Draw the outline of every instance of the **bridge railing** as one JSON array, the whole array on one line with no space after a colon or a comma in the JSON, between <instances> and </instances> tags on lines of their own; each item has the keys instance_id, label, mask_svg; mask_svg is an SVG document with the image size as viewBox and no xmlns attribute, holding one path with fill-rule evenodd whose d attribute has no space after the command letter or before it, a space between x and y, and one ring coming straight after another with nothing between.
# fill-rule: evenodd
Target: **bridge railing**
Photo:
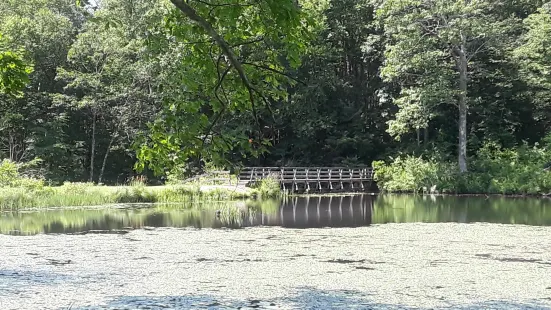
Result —
<instances>
[{"instance_id":1,"label":"bridge railing","mask_svg":"<svg viewBox=\"0 0 551 310\"><path fill-rule=\"evenodd\" d=\"M258 181L269 176L279 179L281 183L304 182L337 182L346 181L351 182L355 181L359 182L364 181L369 181L373 180L373 169L371 168L328 167L248 167L241 170L239 177L240 181L244 181L253 182Z\"/></svg>"},{"instance_id":2,"label":"bridge railing","mask_svg":"<svg viewBox=\"0 0 551 310\"><path fill-rule=\"evenodd\" d=\"M230 171L210 171L203 174L197 175L193 177L187 179L182 182L185 183L194 183L220 185L227 184L231 185L232 183L237 182L236 178L230 174Z\"/></svg>"}]
</instances>

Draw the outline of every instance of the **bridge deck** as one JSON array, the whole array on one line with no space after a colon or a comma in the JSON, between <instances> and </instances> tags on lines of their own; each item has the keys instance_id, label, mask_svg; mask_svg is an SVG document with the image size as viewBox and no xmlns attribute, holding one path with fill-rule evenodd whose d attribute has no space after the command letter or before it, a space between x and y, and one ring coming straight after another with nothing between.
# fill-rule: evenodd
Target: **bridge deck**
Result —
<instances>
[{"instance_id":1,"label":"bridge deck","mask_svg":"<svg viewBox=\"0 0 551 310\"><path fill-rule=\"evenodd\" d=\"M317 190L329 189L327 190L342 189L346 187L353 189L365 189L365 182L370 184L373 180L373 168L367 168L329 167L247 167L242 170L239 175L240 183L248 184L257 182L265 178L270 177L278 179L283 189L289 189L294 191L303 190L309 191L312 184Z\"/></svg>"}]
</instances>

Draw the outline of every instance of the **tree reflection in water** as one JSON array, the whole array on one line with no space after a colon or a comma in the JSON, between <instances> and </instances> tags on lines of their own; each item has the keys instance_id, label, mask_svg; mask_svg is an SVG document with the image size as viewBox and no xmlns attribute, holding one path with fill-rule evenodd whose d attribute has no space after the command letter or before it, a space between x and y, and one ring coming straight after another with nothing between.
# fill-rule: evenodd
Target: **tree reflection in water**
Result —
<instances>
[{"instance_id":1,"label":"tree reflection in water","mask_svg":"<svg viewBox=\"0 0 551 310\"><path fill-rule=\"evenodd\" d=\"M29 212L8 212L0 213L0 233L5 234L30 235L44 233L114 232L124 230L151 227L239 228L255 226L279 226L293 228L336 227L356 227L387 223L425 222L429 223L444 222L458 222L462 223L479 222L536 225L551 225L551 201L546 199L490 197L454 197L398 195L351 195L353 196L305 197L289 197L283 200L215 202L209 202L202 206L159 205L141 206L128 205L122 208L51 210Z\"/></svg>"}]
</instances>

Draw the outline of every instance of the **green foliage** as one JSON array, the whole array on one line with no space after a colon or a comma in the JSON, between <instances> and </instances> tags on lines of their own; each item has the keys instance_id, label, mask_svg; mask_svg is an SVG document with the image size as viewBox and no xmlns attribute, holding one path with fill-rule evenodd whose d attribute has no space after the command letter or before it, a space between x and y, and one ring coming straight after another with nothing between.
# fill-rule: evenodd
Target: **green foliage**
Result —
<instances>
[{"instance_id":1,"label":"green foliage","mask_svg":"<svg viewBox=\"0 0 551 310\"><path fill-rule=\"evenodd\" d=\"M539 86L551 92L551 6L539 8L536 13L532 14L525 19L524 24L528 31L521 39L522 45L517 48L514 52L516 59L521 60L523 72L531 85Z\"/></svg>"},{"instance_id":2,"label":"green foliage","mask_svg":"<svg viewBox=\"0 0 551 310\"><path fill-rule=\"evenodd\" d=\"M115 202L118 203L153 203L157 202L157 197L152 192L148 192L144 187L136 186L129 189L124 189L124 191L120 191L116 193Z\"/></svg>"},{"instance_id":3,"label":"green foliage","mask_svg":"<svg viewBox=\"0 0 551 310\"><path fill-rule=\"evenodd\" d=\"M40 179L32 178L24 176L20 172L26 165L17 164L13 162L8 159L3 159L5 160L0 161L0 188L16 187L20 187L31 191L44 188L44 181Z\"/></svg>"},{"instance_id":4,"label":"green foliage","mask_svg":"<svg viewBox=\"0 0 551 310\"><path fill-rule=\"evenodd\" d=\"M161 60L164 105L161 115L151 126L151 134L142 142L138 154L139 162L137 168L142 170L146 165L162 174L172 166L185 165L189 160L200 159L223 166L231 166L230 158L244 156L256 157L266 152L271 143L264 135L264 126L274 115L273 103L288 100L287 88L295 82L287 76L287 70L297 68L300 64L300 56L304 51L309 40L308 26L313 23L306 9L300 10L292 0L263 0L246 5L232 4L218 5L200 1L182 2L192 14L171 8L165 16L164 23L165 29L158 29L164 35L153 38L151 47Z\"/></svg>"},{"instance_id":5,"label":"green foliage","mask_svg":"<svg viewBox=\"0 0 551 310\"><path fill-rule=\"evenodd\" d=\"M282 195L281 185L280 184L278 175L269 175L262 179L255 187L258 194L261 198L276 198Z\"/></svg>"},{"instance_id":6,"label":"green foliage","mask_svg":"<svg viewBox=\"0 0 551 310\"><path fill-rule=\"evenodd\" d=\"M511 36L520 26L521 20L511 15L503 15L495 0L465 1L437 0L423 4L415 0L388 0L383 2L377 13L389 39L385 52L385 61L381 71L382 77L388 82L395 83L400 86L400 93L395 102L398 108L395 118L387 123L389 133L399 139L409 132L428 127L430 122L437 116L440 106L454 104L460 109L457 117L459 142L459 169L463 172L467 171L466 159L468 125L467 121L468 109L476 104L477 99L473 90L473 79L468 77L476 73L479 80L492 76L497 68L482 68L478 60L487 61L491 59L500 60L507 43L512 43Z\"/></svg>"},{"instance_id":7,"label":"green foliage","mask_svg":"<svg viewBox=\"0 0 551 310\"><path fill-rule=\"evenodd\" d=\"M239 70L209 30L167 0L103 0L92 8L86 0L80 5L64 0L0 1L0 159L8 158L19 166L18 186L44 188L43 179L52 184L89 181L108 184L126 184L135 173L133 167L141 168L149 184L157 182L152 170L175 183L204 172L204 162L211 163L221 170L243 166L276 166L291 165L314 166L365 166L374 160L405 154L423 154L422 158L400 155L396 169L402 171L404 180L387 179L393 190L429 191L435 185L438 192L530 192L547 189L545 182L532 184L527 177L531 171L543 180L536 168L525 173L517 166L506 168L520 175L515 181L495 170L516 152L520 161L547 134L551 124L550 8L541 1L481 1L349 0L261 0L242 5L226 0L185 1L228 45L243 69ZM457 177L451 159L457 151L458 132L456 104L462 95L466 97L468 156L474 160L466 177ZM467 54L467 92L459 92L458 48ZM137 201L153 199L130 189L119 200ZM489 139L503 147L483 162ZM28 169L21 165L35 158L42 158L39 166ZM214 191L213 197L230 195ZM494 170L491 177L484 169Z\"/></svg>"},{"instance_id":8,"label":"green foliage","mask_svg":"<svg viewBox=\"0 0 551 310\"><path fill-rule=\"evenodd\" d=\"M440 163L433 159L427 160L420 157L410 156L400 156L393 159L389 165L385 165L383 161L376 161L372 163L375 170L375 180L380 188L389 192L424 192L424 193L440 191L450 192L455 190L455 184L453 184L453 180L459 177L453 164Z\"/></svg>"},{"instance_id":9,"label":"green foliage","mask_svg":"<svg viewBox=\"0 0 551 310\"><path fill-rule=\"evenodd\" d=\"M0 163L0 187L4 187L13 186L17 181L20 178L18 170L17 165L9 160L5 159Z\"/></svg>"},{"instance_id":10,"label":"green foliage","mask_svg":"<svg viewBox=\"0 0 551 310\"><path fill-rule=\"evenodd\" d=\"M533 111L535 120L544 121L548 124L550 120L548 112L550 108L551 96L551 6L548 4L529 16L523 21L527 32L521 37L520 44L513 52L513 59L519 62L520 68L521 80L529 86L527 93L534 105Z\"/></svg>"},{"instance_id":11,"label":"green foliage","mask_svg":"<svg viewBox=\"0 0 551 310\"><path fill-rule=\"evenodd\" d=\"M93 185L93 183L77 183L65 182L62 186L54 187L44 186L43 181L26 178L20 178L14 182L10 182L13 186L0 186L0 209L20 209L60 207L93 206L127 203L157 203L166 204L183 203L187 204L200 203L209 203L221 201L229 201L237 199L252 198L256 197L256 191L252 190L245 191L227 187L207 187L196 185L183 185L156 187L148 187L142 184L114 187ZM9 172L10 168L3 165L2 169ZM1 180L7 179L4 175L0 175Z\"/></svg>"},{"instance_id":12,"label":"green foliage","mask_svg":"<svg viewBox=\"0 0 551 310\"><path fill-rule=\"evenodd\" d=\"M17 95L21 95L21 89L23 89L29 81L28 75L32 72L32 68L27 65L19 54L9 51L2 50L1 41L0 44L0 94ZM0 34L0 41L2 38Z\"/></svg>"},{"instance_id":13,"label":"green foliage","mask_svg":"<svg viewBox=\"0 0 551 310\"><path fill-rule=\"evenodd\" d=\"M548 145L530 147L526 145L513 149L503 148L497 144L489 142L482 147L472 161L472 168L470 172L465 174L458 174L453 164L432 159L427 160L420 157L407 156L394 158L388 165L383 162L373 162L376 171L375 178L380 188L386 191L393 192L457 193L480 194L551 194L551 173L545 168L551 161L551 152Z\"/></svg>"}]
</instances>

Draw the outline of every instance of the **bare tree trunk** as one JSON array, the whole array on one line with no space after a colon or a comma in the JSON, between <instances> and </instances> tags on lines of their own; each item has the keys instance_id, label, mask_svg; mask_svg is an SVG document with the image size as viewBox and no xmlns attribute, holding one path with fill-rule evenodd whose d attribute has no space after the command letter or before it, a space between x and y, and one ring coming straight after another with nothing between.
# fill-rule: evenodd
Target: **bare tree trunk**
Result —
<instances>
[{"instance_id":1,"label":"bare tree trunk","mask_svg":"<svg viewBox=\"0 0 551 310\"><path fill-rule=\"evenodd\" d=\"M96 141L96 117L97 112L95 106L92 110L93 117L92 124L92 137L91 146L90 163L90 167L89 182L93 182L94 170L95 147Z\"/></svg>"},{"instance_id":2,"label":"bare tree trunk","mask_svg":"<svg viewBox=\"0 0 551 310\"><path fill-rule=\"evenodd\" d=\"M16 161L15 148L15 140L14 136L10 131L9 138L9 155L10 161L14 162Z\"/></svg>"},{"instance_id":3,"label":"bare tree trunk","mask_svg":"<svg viewBox=\"0 0 551 310\"><path fill-rule=\"evenodd\" d=\"M459 168L461 173L468 172L467 159L467 114L468 110L467 101L467 87L468 79L467 75L468 67L468 63L464 45L461 45L458 51L459 86L460 93L458 102L459 110L459 135L458 156Z\"/></svg>"},{"instance_id":4,"label":"bare tree trunk","mask_svg":"<svg viewBox=\"0 0 551 310\"><path fill-rule=\"evenodd\" d=\"M103 177L106 164L108 156L110 152L112 144L114 141L116 137L115 133L110 140L103 159L102 165L98 179L98 183L101 184L102 182Z\"/></svg>"},{"instance_id":5,"label":"bare tree trunk","mask_svg":"<svg viewBox=\"0 0 551 310\"><path fill-rule=\"evenodd\" d=\"M418 128L416 128L417 142L417 146L419 147L421 143L420 134L420 129Z\"/></svg>"},{"instance_id":6,"label":"bare tree trunk","mask_svg":"<svg viewBox=\"0 0 551 310\"><path fill-rule=\"evenodd\" d=\"M424 126L424 144L427 145L428 145L429 141L429 137L428 124L425 128Z\"/></svg>"}]
</instances>

